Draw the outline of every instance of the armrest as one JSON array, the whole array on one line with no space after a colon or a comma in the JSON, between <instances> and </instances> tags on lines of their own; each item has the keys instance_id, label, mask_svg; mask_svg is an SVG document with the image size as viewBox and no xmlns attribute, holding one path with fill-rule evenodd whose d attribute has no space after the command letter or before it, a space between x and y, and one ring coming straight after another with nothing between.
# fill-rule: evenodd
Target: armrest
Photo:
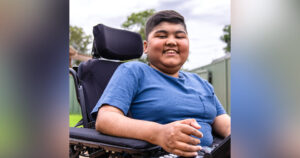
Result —
<instances>
[{"instance_id":1,"label":"armrest","mask_svg":"<svg viewBox=\"0 0 300 158\"><path fill-rule=\"evenodd\" d=\"M106 135L99 132L94 129L86 128L77 128L71 127L69 128L70 132L70 143L73 144L84 144L90 146L96 146L101 147L105 149L110 150L136 152L145 152L154 150L160 148L160 147L141 140L133 139L118 137Z\"/></svg>"}]
</instances>

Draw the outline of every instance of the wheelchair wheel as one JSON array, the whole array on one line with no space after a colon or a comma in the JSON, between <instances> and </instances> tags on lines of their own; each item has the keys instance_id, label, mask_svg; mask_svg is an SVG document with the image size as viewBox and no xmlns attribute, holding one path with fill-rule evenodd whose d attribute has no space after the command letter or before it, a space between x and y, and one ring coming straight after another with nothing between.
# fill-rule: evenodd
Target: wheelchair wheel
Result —
<instances>
[{"instance_id":1,"label":"wheelchair wheel","mask_svg":"<svg viewBox=\"0 0 300 158\"><path fill-rule=\"evenodd\" d=\"M69 158L79 158L80 151L77 150L77 152L74 145L70 145L69 148Z\"/></svg>"}]
</instances>

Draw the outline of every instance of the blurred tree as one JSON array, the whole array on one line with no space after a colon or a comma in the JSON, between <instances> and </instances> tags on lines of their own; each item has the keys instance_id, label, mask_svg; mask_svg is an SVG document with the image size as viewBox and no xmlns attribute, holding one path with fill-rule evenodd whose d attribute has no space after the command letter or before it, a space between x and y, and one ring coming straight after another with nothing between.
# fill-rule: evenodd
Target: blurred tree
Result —
<instances>
[{"instance_id":1,"label":"blurred tree","mask_svg":"<svg viewBox=\"0 0 300 158\"><path fill-rule=\"evenodd\" d=\"M220 37L222 38L219 38L227 44L227 45L228 46L224 47L225 53L230 53L231 51L231 25L225 25L223 29L224 35Z\"/></svg>"},{"instance_id":2,"label":"blurred tree","mask_svg":"<svg viewBox=\"0 0 300 158\"><path fill-rule=\"evenodd\" d=\"M149 17L155 13L155 10L153 9L149 9L147 10L135 13L133 13L129 16L128 16L126 21L122 24L122 27L129 30L139 33L142 37L143 40L145 40L145 32L144 32L146 21L148 18Z\"/></svg>"},{"instance_id":3,"label":"blurred tree","mask_svg":"<svg viewBox=\"0 0 300 158\"><path fill-rule=\"evenodd\" d=\"M86 35L82 28L81 27L73 26L70 25L69 28L69 45L73 46L73 48L74 48L81 53L88 54L89 54L87 46L92 42L92 36L90 35Z\"/></svg>"}]
</instances>

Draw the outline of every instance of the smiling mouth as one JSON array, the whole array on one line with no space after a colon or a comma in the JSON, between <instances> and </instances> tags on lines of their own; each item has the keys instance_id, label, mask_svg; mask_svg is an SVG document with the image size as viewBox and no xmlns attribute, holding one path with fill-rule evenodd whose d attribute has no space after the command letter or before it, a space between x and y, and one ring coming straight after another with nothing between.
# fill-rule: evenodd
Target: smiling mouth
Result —
<instances>
[{"instance_id":1,"label":"smiling mouth","mask_svg":"<svg viewBox=\"0 0 300 158\"><path fill-rule=\"evenodd\" d=\"M164 49L163 54L171 54L169 55L175 54L173 55L178 54L180 53L176 50L165 50Z\"/></svg>"}]
</instances>

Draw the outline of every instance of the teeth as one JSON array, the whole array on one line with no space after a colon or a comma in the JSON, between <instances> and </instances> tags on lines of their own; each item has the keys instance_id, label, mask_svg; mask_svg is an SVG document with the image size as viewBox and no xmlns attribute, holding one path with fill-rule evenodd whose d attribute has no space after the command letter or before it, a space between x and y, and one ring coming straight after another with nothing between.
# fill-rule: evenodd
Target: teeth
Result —
<instances>
[{"instance_id":1,"label":"teeth","mask_svg":"<svg viewBox=\"0 0 300 158\"><path fill-rule=\"evenodd\" d=\"M164 52L167 53L173 54L178 53L176 51L172 50L168 50Z\"/></svg>"}]
</instances>

